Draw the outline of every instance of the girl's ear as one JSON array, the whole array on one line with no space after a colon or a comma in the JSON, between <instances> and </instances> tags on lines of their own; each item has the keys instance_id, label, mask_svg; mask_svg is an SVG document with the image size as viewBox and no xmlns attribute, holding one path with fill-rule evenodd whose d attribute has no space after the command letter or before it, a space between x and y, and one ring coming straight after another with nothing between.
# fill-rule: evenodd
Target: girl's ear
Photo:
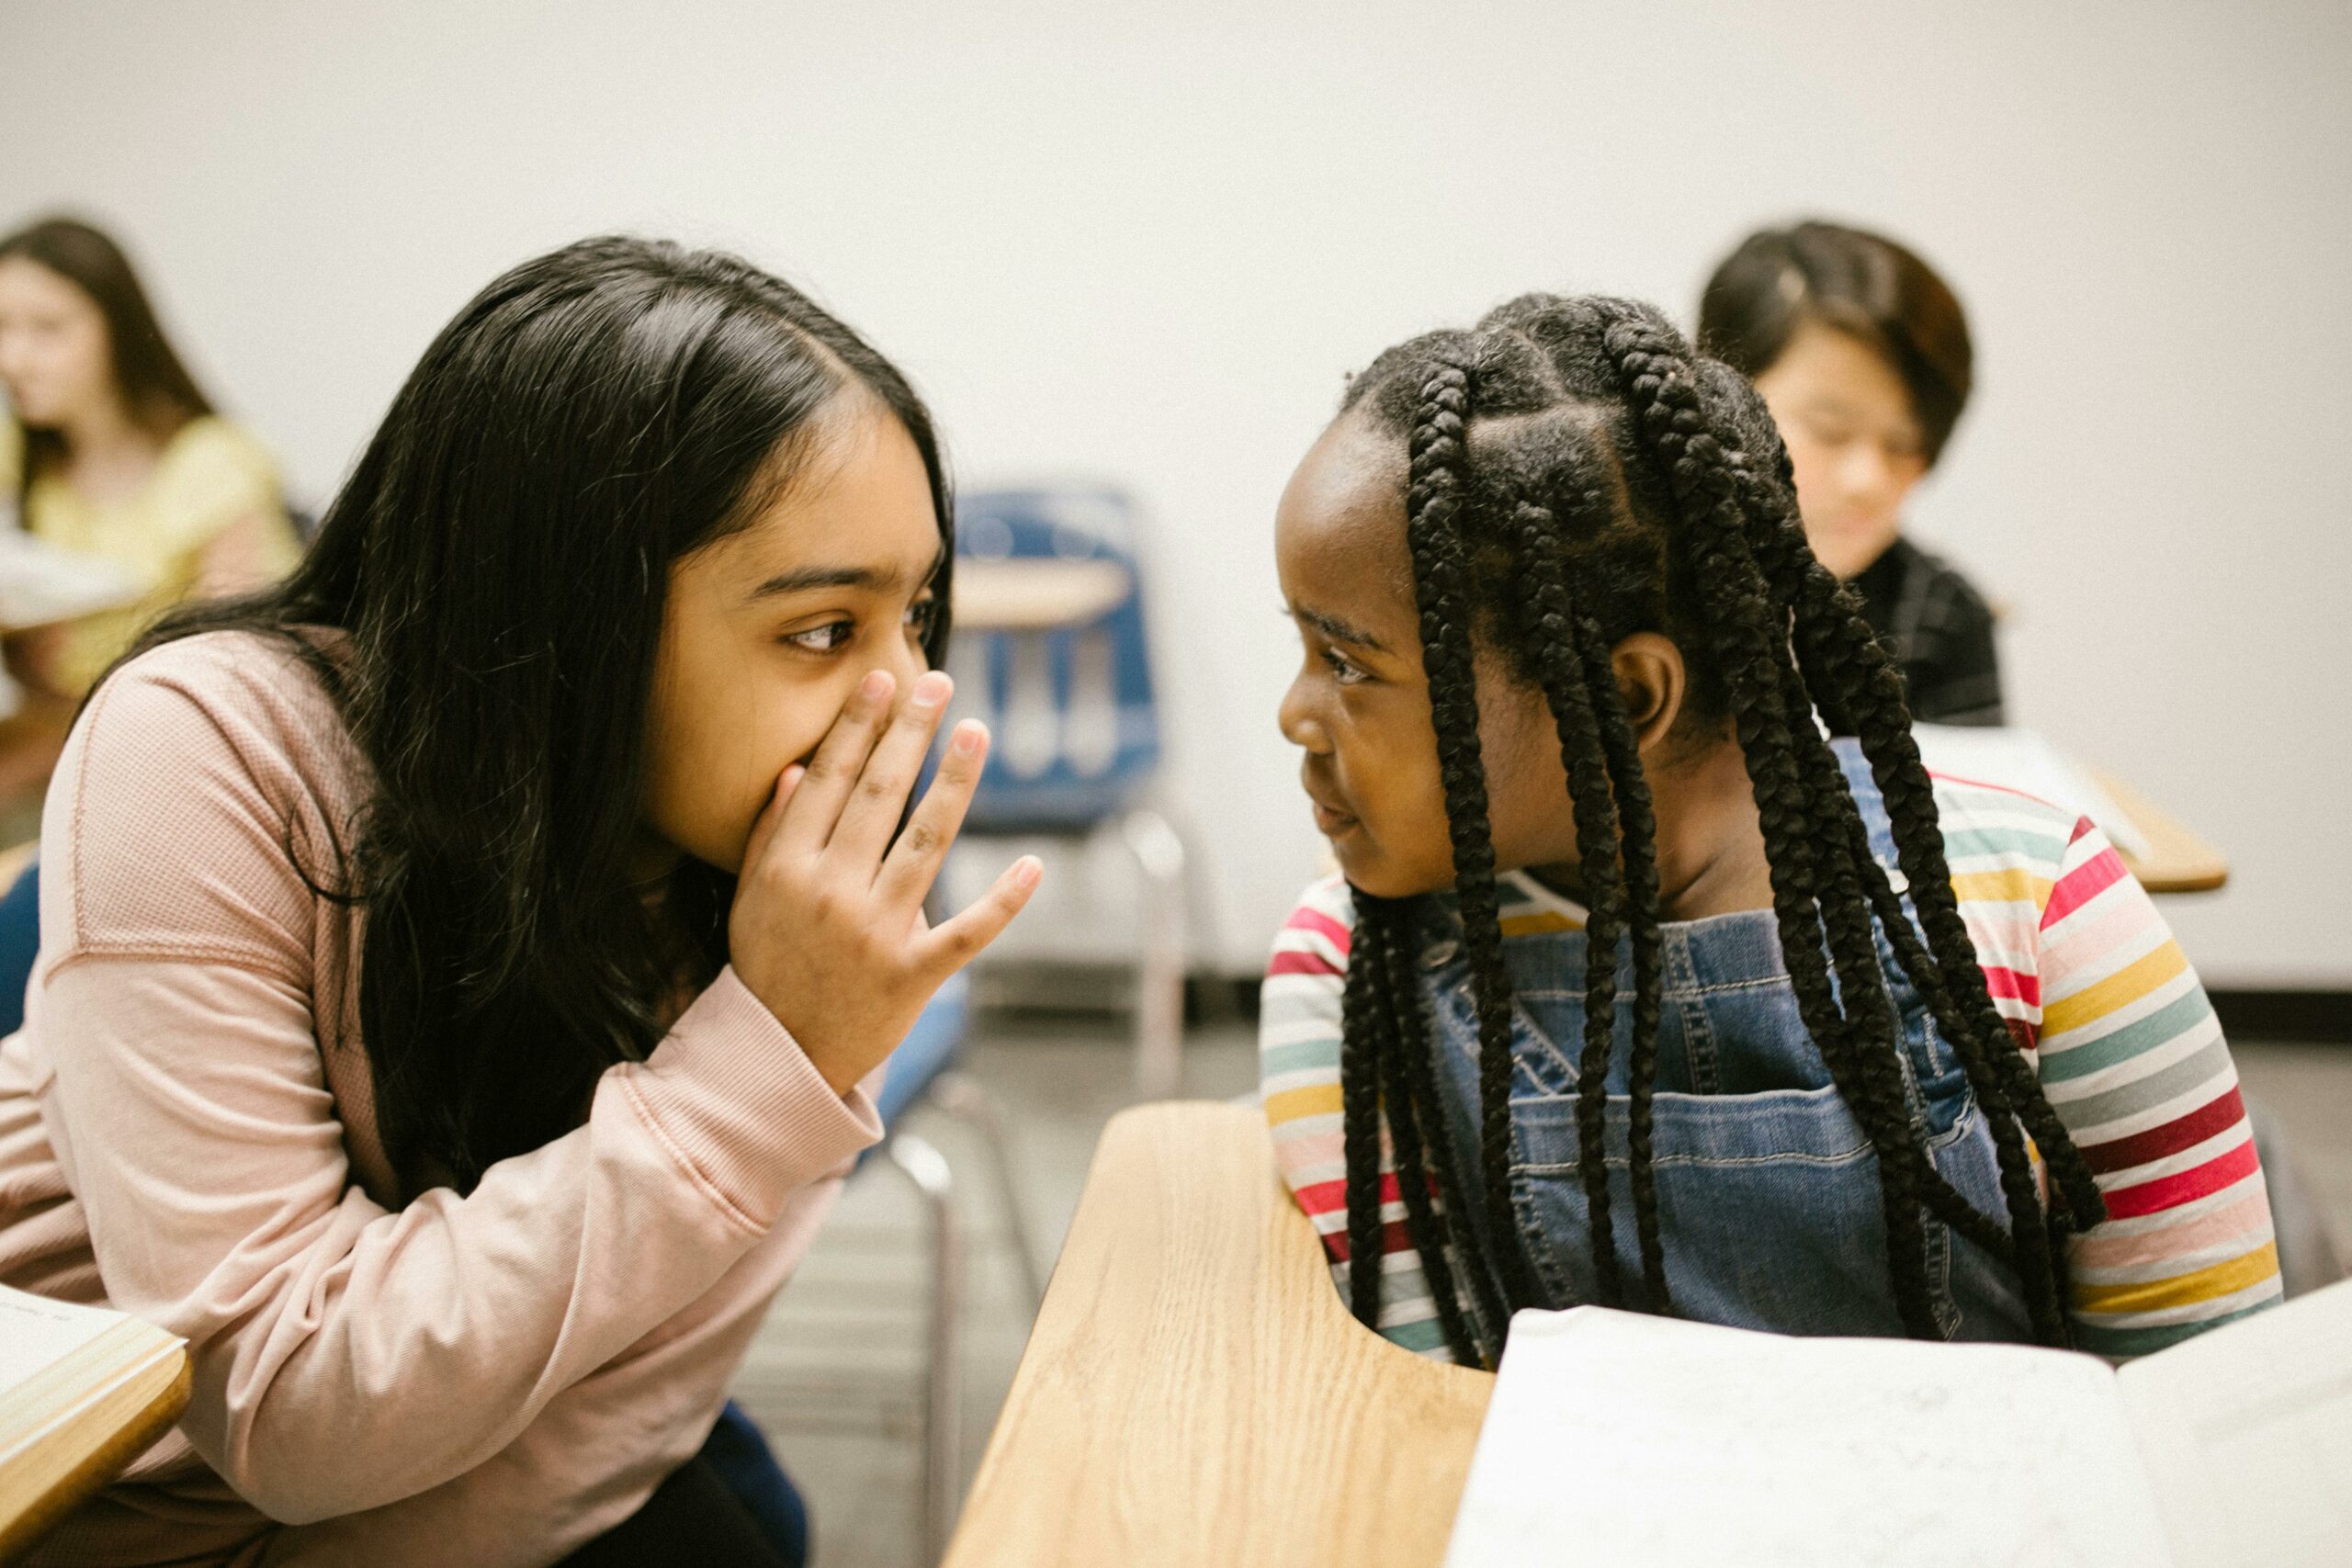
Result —
<instances>
[{"instance_id":1,"label":"girl's ear","mask_svg":"<svg viewBox=\"0 0 2352 1568\"><path fill-rule=\"evenodd\" d=\"M1688 671L1679 648L1671 639L1657 632L1634 632L1617 644L1611 654L1612 668L1627 716L1634 731L1637 747L1646 761L1666 739L1679 716L1688 694Z\"/></svg>"}]
</instances>

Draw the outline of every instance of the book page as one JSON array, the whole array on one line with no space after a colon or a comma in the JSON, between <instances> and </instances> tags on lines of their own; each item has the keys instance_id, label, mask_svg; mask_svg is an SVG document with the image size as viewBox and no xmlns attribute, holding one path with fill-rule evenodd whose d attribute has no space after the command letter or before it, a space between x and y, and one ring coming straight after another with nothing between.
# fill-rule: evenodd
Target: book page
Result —
<instances>
[{"instance_id":1,"label":"book page","mask_svg":"<svg viewBox=\"0 0 2352 1568\"><path fill-rule=\"evenodd\" d=\"M2148 1568L2171 1561L2109 1369L2093 1358L2025 1348L1766 1335L1590 1308L1517 1314L1446 1559L1447 1568L1529 1568L1540 1564L1811 1568L1887 1563L1919 1568Z\"/></svg>"},{"instance_id":2,"label":"book page","mask_svg":"<svg viewBox=\"0 0 2352 1568\"><path fill-rule=\"evenodd\" d=\"M2182 1562L2286 1568L2352 1562L2352 1281L2344 1281L2126 1366L2119 1375L2120 1391Z\"/></svg>"},{"instance_id":3,"label":"book page","mask_svg":"<svg viewBox=\"0 0 2352 1568\"><path fill-rule=\"evenodd\" d=\"M24 1383L123 1321L121 1314L104 1309L69 1303L0 1287L0 1397Z\"/></svg>"}]
</instances>

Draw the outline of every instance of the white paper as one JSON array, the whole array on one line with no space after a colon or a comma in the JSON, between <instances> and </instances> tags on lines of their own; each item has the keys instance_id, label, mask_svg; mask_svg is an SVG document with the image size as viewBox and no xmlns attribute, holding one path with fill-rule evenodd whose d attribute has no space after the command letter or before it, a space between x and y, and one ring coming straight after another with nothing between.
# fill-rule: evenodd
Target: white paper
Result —
<instances>
[{"instance_id":1,"label":"white paper","mask_svg":"<svg viewBox=\"0 0 2352 1568\"><path fill-rule=\"evenodd\" d=\"M62 1303L0 1286L0 1395L4 1395L120 1323L122 1315L108 1310Z\"/></svg>"},{"instance_id":2,"label":"white paper","mask_svg":"<svg viewBox=\"0 0 2352 1568\"><path fill-rule=\"evenodd\" d=\"M137 603L142 586L134 573L119 563L60 548L17 530L0 529L0 631L47 625Z\"/></svg>"},{"instance_id":3,"label":"white paper","mask_svg":"<svg viewBox=\"0 0 2352 1568\"><path fill-rule=\"evenodd\" d=\"M1921 1345L1899 1340L1796 1338L1581 1308L1517 1315L1452 1540L1447 1568L1815 1568L1887 1564L1916 1568L2146 1568L2171 1561L2109 1368L2093 1358L2018 1347Z\"/></svg>"},{"instance_id":4,"label":"white paper","mask_svg":"<svg viewBox=\"0 0 2352 1568\"><path fill-rule=\"evenodd\" d=\"M2014 789L2091 819L2119 850L2143 860L2151 849L2145 836L2102 787L2034 730L2014 728L1989 728L1915 724L1912 731L1927 768L1956 777Z\"/></svg>"},{"instance_id":5,"label":"white paper","mask_svg":"<svg viewBox=\"0 0 2352 1568\"><path fill-rule=\"evenodd\" d=\"M2352 1562L2352 1281L2346 1281L2179 1345L2122 1369L2119 1387L2181 1560L2200 1564L2301 1568Z\"/></svg>"}]
</instances>

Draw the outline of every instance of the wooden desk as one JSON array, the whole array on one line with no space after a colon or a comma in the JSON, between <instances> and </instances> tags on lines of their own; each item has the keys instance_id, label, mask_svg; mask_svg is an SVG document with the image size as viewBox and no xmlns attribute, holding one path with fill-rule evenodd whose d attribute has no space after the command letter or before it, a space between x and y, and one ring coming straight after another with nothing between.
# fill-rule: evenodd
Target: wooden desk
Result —
<instances>
[{"instance_id":1,"label":"wooden desk","mask_svg":"<svg viewBox=\"0 0 2352 1568\"><path fill-rule=\"evenodd\" d=\"M2117 851L2128 868L2151 894L2211 891L2225 885L2230 868L2222 853L2150 802L2117 776L2095 768L2085 768L2146 838L2150 852L2145 860Z\"/></svg>"},{"instance_id":2,"label":"wooden desk","mask_svg":"<svg viewBox=\"0 0 2352 1568\"><path fill-rule=\"evenodd\" d=\"M1442 1558L1493 1380L1488 1374L1430 1361L1389 1345L1353 1322L1334 1288L1319 1242L1278 1179L1263 1119L1253 1107L1169 1102L1125 1111L1107 1126L1051 1284L947 1555L947 1568L1180 1568L1434 1567Z\"/></svg>"}]
</instances>

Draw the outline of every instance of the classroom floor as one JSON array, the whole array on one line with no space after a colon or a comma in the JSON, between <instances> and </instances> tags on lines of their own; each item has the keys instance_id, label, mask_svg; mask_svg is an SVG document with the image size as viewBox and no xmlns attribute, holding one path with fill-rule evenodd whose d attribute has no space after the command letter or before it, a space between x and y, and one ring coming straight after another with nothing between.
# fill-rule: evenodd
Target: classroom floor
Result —
<instances>
[{"instance_id":1,"label":"classroom floor","mask_svg":"<svg viewBox=\"0 0 2352 1568\"><path fill-rule=\"evenodd\" d=\"M924 1322L924 1230L920 1208L899 1174L877 1162L854 1178L835 1214L755 1342L736 1390L806 1494L814 1517L816 1568L921 1568L915 1416ZM1040 1250L1049 1258L1068 1224L1103 1121L1131 1100L1129 1055L1115 1019L1080 1024L1028 1016L985 1016L967 1064L1000 1102L1018 1164L1016 1178ZM920 1126L956 1168L969 1239L964 1427L967 1476L977 1462L1024 1341L1029 1317L978 1147L965 1127L933 1111L919 1111ZM2339 1251L2352 1258L2352 1048L2247 1043L2234 1047L2246 1089L2279 1114L2312 1191L2334 1213ZM1236 1024L1193 1032L1186 1041L1184 1094L1195 1098L1227 1099L1254 1087L1254 1047L1248 1028Z\"/></svg>"}]
</instances>

